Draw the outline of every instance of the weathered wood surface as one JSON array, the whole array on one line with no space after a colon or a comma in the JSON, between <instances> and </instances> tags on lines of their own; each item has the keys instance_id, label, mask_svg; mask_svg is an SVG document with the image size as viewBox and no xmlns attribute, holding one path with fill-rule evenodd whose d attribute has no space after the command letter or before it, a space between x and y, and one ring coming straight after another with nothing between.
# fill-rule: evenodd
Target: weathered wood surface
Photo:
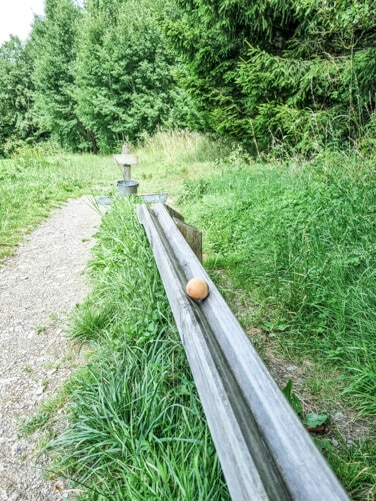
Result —
<instances>
[{"instance_id":1,"label":"weathered wood surface","mask_svg":"<svg viewBox=\"0 0 376 501\"><path fill-rule=\"evenodd\" d=\"M113 154L113 158L115 162L123 167L123 180L131 180L131 165L138 165L138 156L130 153L130 148L127 144L123 144L122 149L122 154Z\"/></svg>"},{"instance_id":2,"label":"weathered wood surface","mask_svg":"<svg viewBox=\"0 0 376 501\"><path fill-rule=\"evenodd\" d=\"M137 165L138 163L138 156L133 154L117 154L113 155L114 160L120 165L124 166L125 165Z\"/></svg>"},{"instance_id":3,"label":"weathered wood surface","mask_svg":"<svg viewBox=\"0 0 376 501\"><path fill-rule=\"evenodd\" d=\"M196 228L186 223L178 218L173 218L175 223L177 227L192 250L201 263L202 261L202 233Z\"/></svg>"},{"instance_id":4,"label":"weathered wood surface","mask_svg":"<svg viewBox=\"0 0 376 501\"><path fill-rule=\"evenodd\" d=\"M178 219L184 222L185 220L183 216L175 209L169 205L166 205L166 208L171 217Z\"/></svg>"},{"instance_id":5,"label":"weathered wood surface","mask_svg":"<svg viewBox=\"0 0 376 501\"><path fill-rule=\"evenodd\" d=\"M139 206L139 219L144 226L163 282L200 397L231 496L234 501L288 500L311 501L325 501L348 500L347 495L281 392L224 300L197 258L187 244L163 204L157 204L151 208L144 205ZM189 299L185 293L186 282L195 276L204 278L208 282L210 293L206 300L197 303Z\"/></svg>"},{"instance_id":6,"label":"weathered wood surface","mask_svg":"<svg viewBox=\"0 0 376 501\"><path fill-rule=\"evenodd\" d=\"M117 154L113 155L113 157L116 163L122 166L123 166L123 179L126 180L131 180L131 166L133 165L137 165L138 163L138 159L137 155L132 154L128 153L124 153L120 154ZM129 149L126 145L124 146L123 147L123 152L128 151L129 153Z\"/></svg>"}]
</instances>

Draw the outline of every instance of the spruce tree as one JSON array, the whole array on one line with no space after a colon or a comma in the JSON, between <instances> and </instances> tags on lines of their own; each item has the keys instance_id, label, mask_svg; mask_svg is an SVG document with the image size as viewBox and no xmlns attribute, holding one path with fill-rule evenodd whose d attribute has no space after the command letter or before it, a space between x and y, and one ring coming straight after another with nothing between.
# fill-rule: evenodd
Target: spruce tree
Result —
<instances>
[{"instance_id":1,"label":"spruce tree","mask_svg":"<svg viewBox=\"0 0 376 501\"><path fill-rule=\"evenodd\" d=\"M208 126L260 151L276 145L287 146L308 154L329 143L339 146L356 141L374 123L375 85L375 61L376 15L375 2L337 0L333 2L308 0L173 0L164 29L172 45L184 64L185 74L181 82L196 100Z\"/></svg>"},{"instance_id":2,"label":"spruce tree","mask_svg":"<svg viewBox=\"0 0 376 501\"><path fill-rule=\"evenodd\" d=\"M63 146L71 150L87 149L91 142L90 132L83 127L77 116L74 96L76 47L82 13L80 8L71 0L45 0L45 16L37 18L34 23L31 36L34 62L33 81L35 86L34 99L34 113L42 130L50 134Z\"/></svg>"},{"instance_id":3,"label":"spruce tree","mask_svg":"<svg viewBox=\"0 0 376 501\"><path fill-rule=\"evenodd\" d=\"M27 139L31 140L36 132L36 129L31 112L33 96L33 85L31 79L31 74L33 65L28 44L23 43L17 36L11 36L10 40L3 43L0 48L0 156L7 156L18 146Z\"/></svg>"},{"instance_id":4,"label":"spruce tree","mask_svg":"<svg viewBox=\"0 0 376 501\"><path fill-rule=\"evenodd\" d=\"M75 98L78 104L77 112L80 119L93 133L101 151L114 151L125 141L134 141L146 133L152 133L169 118L173 104L173 96L171 91L174 86L171 70L174 60L171 51L167 50L161 36L156 20L156 10L158 2L151 4L150 0L118 0L110 2L100 2L96 0L87 0L75 68L76 78Z\"/></svg>"}]
</instances>

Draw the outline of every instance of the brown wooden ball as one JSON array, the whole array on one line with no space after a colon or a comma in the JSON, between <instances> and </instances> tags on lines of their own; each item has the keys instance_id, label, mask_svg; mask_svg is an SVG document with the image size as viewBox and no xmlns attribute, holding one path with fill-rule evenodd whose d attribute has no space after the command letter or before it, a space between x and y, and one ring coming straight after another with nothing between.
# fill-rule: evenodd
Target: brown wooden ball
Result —
<instances>
[{"instance_id":1,"label":"brown wooden ball","mask_svg":"<svg viewBox=\"0 0 376 501\"><path fill-rule=\"evenodd\" d=\"M208 296L209 292L209 287L206 281L201 278L193 278L189 280L186 286L186 292L189 297L194 300L203 300Z\"/></svg>"}]
</instances>

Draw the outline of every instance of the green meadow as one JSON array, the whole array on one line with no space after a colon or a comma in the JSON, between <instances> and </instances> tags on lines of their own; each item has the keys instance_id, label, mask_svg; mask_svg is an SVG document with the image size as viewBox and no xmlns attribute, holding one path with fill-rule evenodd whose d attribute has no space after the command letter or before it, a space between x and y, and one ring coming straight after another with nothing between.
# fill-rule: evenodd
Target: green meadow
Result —
<instances>
[{"instance_id":1,"label":"green meadow","mask_svg":"<svg viewBox=\"0 0 376 501\"><path fill-rule=\"evenodd\" d=\"M326 415L328 432L316 441L352 499L372 500L376 497L376 456L374 416L376 407L375 318L376 265L374 165L359 155L322 152L313 159L302 161L294 157L278 161L253 161L239 149L230 149L224 144L196 133L170 132L148 137L132 150L139 155L139 165L132 167L132 178L140 181L139 193L169 193L169 202L203 232L204 264L238 318L267 365L284 364L308 369L291 373L290 394L302 404L297 411L302 419L310 412ZM89 363L76 371L54 404L42 406L39 414L20 428L27 434L39 429L46 431L43 445L52 457L55 475L66 477L82 491L81 500L210 499L230 499L165 294L146 238L135 214L137 198L119 198L115 183L123 174L110 156L70 155L54 148L20 150L12 159L0 161L0 251L3 256L13 253L16 244L56 207L68 198L88 194L95 198L112 195L115 204L104 214L89 268L92 290L86 300L73 312L70 327L72 341L86 345ZM56 413L61 406L69 416L68 426L60 424ZM348 422L340 429L336 427L334 416L340 412ZM351 433L351 425L362 423L362 433Z\"/></svg>"}]
</instances>

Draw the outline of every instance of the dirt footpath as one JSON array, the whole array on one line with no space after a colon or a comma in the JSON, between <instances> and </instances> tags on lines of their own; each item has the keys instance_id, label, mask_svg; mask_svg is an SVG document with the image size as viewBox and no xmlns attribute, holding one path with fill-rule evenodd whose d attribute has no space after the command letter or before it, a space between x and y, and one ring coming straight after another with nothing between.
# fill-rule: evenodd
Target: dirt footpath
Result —
<instances>
[{"instance_id":1,"label":"dirt footpath","mask_svg":"<svg viewBox=\"0 0 376 501\"><path fill-rule=\"evenodd\" d=\"M94 242L93 238L102 217L94 208L91 198L84 197L77 200L71 200L61 208L53 211L50 217L39 226L19 247L15 256L6 260L5 264L0 265L0 501L53 501L71 497L71 493L64 491L64 484L46 480L43 473L48 467L46 457L37 457L40 434L36 433L24 439L19 433L20 423L37 412L41 402L56 394L63 382L67 380L75 366L80 363L80 356L66 338L67 316L86 295L88 288L83 271L90 256L90 249Z\"/></svg>"}]
</instances>

